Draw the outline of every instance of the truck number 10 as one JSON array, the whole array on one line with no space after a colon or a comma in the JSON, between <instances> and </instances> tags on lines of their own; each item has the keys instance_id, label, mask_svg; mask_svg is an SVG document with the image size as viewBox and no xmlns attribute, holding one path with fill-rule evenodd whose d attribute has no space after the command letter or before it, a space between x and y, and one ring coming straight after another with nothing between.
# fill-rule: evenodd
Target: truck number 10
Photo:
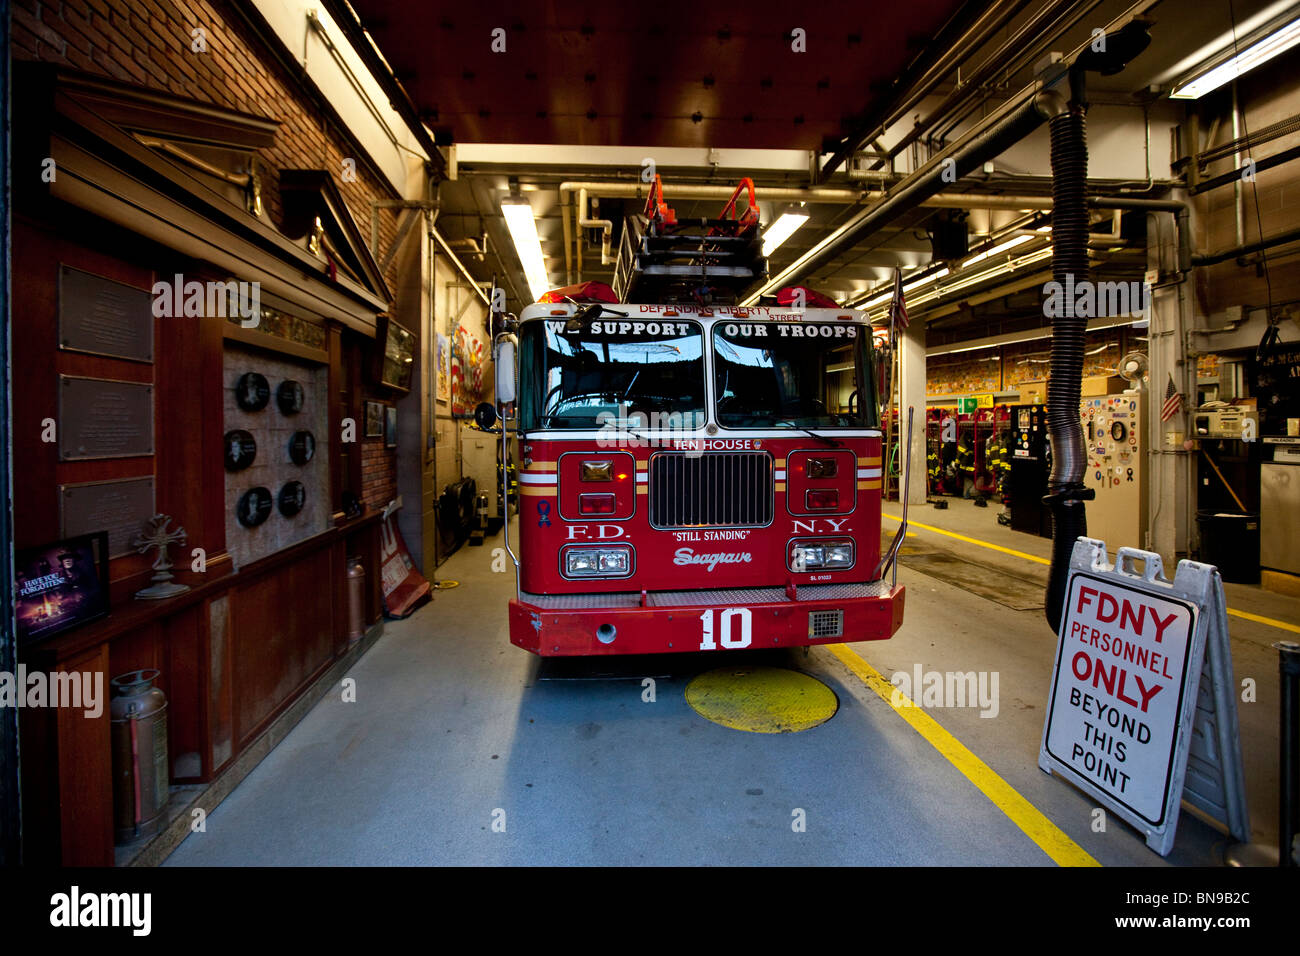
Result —
<instances>
[{"instance_id":1,"label":"truck number 10","mask_svg":"<svg viewBox=\"0 0 1300 956\"><path fill-rule=\"evenodd\" d=\"M702 640L700 650L716 650L719 642L724 649L738 649L750 646L752 637L752 617L750 609L741 607L732 607L720 611L720 634L715 644L714 609L709 609L700 615L702 626ZM736 622L739 618L738 627Z\"/></svg>"}]
</instances>

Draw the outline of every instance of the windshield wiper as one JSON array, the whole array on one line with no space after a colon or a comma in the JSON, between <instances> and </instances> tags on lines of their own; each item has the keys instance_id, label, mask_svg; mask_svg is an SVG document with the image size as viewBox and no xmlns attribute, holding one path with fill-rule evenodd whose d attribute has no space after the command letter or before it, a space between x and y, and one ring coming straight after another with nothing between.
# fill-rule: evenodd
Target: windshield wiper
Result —
<instances>
[{"instance_id":1,"label":"windshield wiper","mask_svg":"<svg viewBox=\"0 0 1300 956\"><path fill-rule=\"evenodd\" d=\"M827 444L832 447L842 447L842 443L836 439L823 435L801 426L790 426L820 441Z\"/></svg>"}]
</instances>

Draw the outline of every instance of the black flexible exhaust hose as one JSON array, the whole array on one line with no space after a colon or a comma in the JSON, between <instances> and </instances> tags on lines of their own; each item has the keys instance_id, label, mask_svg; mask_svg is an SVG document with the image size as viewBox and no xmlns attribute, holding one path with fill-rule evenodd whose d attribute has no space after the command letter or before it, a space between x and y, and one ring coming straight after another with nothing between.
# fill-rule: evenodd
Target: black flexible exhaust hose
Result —
<instances>
[{"instance_id":1,"label":"black flexible exhaust hose","mask_svg":"<svg viewBox=\"0 0 1300 956\"><path fill-rule=\"evenodd\" d=\"M1053 179L1053 280L1060 285L1062 307L1054 317L1048 392L1048 426L1053 460L1045 503L1051 511L1053 526L1053 549L1044 613L1054 631L1059 627L1072 550L1076 539L1086 533L1085 500L1094 495L1083 483L1087 455L1079 415L1087 315L1075 315L1074 289L1089 281L1088 242L1089 220L1086 197L1088 163L1085 106L1075 102L1064 112L1052 118L1049 125Z\"/></svg>"}]
</instances>

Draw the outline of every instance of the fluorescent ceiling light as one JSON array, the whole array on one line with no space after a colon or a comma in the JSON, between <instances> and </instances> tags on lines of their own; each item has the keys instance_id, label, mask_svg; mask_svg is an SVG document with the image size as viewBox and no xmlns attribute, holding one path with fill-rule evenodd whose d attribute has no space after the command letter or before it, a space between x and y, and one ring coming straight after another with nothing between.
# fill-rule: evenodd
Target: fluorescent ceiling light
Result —
<instances>
[{"instance_id":1,"label":"fluorescent ceiling light","mask_svg":"<svg viewBox=\"0 0 1300 956\"><path fill-rule=\"evenodd\" d=\"M766 257L786 241L791 235L808 221L810 215L800 212L785 212L764 231L762 254Z\"/></svg>"},{"instance_id":2,"label":"fluorescent ceiling light","mask_svg":"<svg viewBox=\"0 0 1300 956\"><path fill-rule=\"evenodd\" d=\"M550 287L532 208L527 201L503 200L501 207L534 301L539 301Z\"/></svg>"},{"instance_id":3,"label":"fluorescent ceiling light","mask_svg":"<svg viewBox=\"0 0 1300 956\"><path fill-rule=\"evenodd\" d=\"M964 260L961 266L964 268L1029 241L1035 237L1025 234L1020 234L983 252Z\"/></svg>"},{"instance_id":4,"label":"fluorescent ceiling light","mask_svg":"<svg viewBox=\"0 0 1300 956\"><path fill-rule=\"evenodd\" d=\"M1300 18L1289 23L1204 73L1176 86L1169 94L1171 98L1197 99L1222 86L1300 43Z\"/></svg>"},{"instance_id":5,"label":"fluorescent ceiling light","mask_svg":"<svg viewBox=\"0 0 1300 956\"><path fill-rule=\"evenodd\" d=\"M945 267L934 273L916 278L903 284L903 291L906 292L919 285L948 276L950 270Z\"/></svg>"}]
</instances>

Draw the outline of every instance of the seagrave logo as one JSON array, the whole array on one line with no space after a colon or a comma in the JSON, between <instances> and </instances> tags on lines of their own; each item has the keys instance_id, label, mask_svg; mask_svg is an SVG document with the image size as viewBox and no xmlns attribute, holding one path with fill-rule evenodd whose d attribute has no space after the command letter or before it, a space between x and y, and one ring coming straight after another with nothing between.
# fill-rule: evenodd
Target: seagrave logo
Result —
<instances>
[{"instance_id":1,"label":"seagrave logo","mask_svg":"<svg viewBox=\"0 0 1300 956\"><path fill-rule=\"evenodd\" d=\"M931 708L977 707L981 709L980 718L995 718L999 711L999 672L924 672L918 662L912 672L896 671L889 680L895 689L891 694L891 705L896 708L911 706Z\"/></svg>"},{"instance_id":2,"label":"seagrave logo","mask_svg":"<svg viewBox=\"0 0 1300 956\"><path fill-rule=\"evenodd\" d=\"M239 318L242 327L251 329L260 323L260 283L233 280L200 282L196 280L185 281L181 274L176 274L171 282L160 280L154 284L152 291L154 298L152 313L158 318L200 317Z\"/></svg>"},{"instance_id":3,"label":"seagrave logo","mask_svg":"<svg viewBox=\"0 0 1300 956\"><path fill-rule=\"evenodd\" d=\"M1144 281L1093 282L1087 279L1076 282L1072 273L1067 273L1064 283L1049 281L1043 287L1043 315L1048 318L1057 318L1068 315L1087 318L1114 317L1142 318L1149 315L1150 296L1149 287Z\"/></svg>"},{"instance_id":4,"label":"seagrave logo","mask_svg":"<svg viewBox=\"0 0 1300 956\"><path fill-rule=\"evenodd\" d=\"M51 896L50 926L65 928L90 927L130 927L135 937L148 936L151 931L151 893L82 893L77 885L73 885L68 893L57 893Z\"/></svg>"},{"instance_id":5,"label":"seagrave logo","mask_svg":"<svg viewBox=\"0 0 1300 956\"><path fill-rule=\"evenodd\" d=\"M735 553L719 553L697 554L690 548L680 548L675 551L674 564L679 566L704 565L708 571L713 571L718 564L727 564L750 563L753 558L749 552Z\"/></svg>"},{"instance_id":6,"label":"seagrave logo","mask_svg":"<svg viewBox=\"0 0 1300 956\"><path fill-rule=\"evenodd\" d=\"M93 719L102 715L104 698L104 672L76 671L58 671L48 674L38 671L28 672L25 664L20 664L16 673L0 670L0 707L27 708L53 708L83 709L85 717Z\"/></svg>"}]
</instances>

